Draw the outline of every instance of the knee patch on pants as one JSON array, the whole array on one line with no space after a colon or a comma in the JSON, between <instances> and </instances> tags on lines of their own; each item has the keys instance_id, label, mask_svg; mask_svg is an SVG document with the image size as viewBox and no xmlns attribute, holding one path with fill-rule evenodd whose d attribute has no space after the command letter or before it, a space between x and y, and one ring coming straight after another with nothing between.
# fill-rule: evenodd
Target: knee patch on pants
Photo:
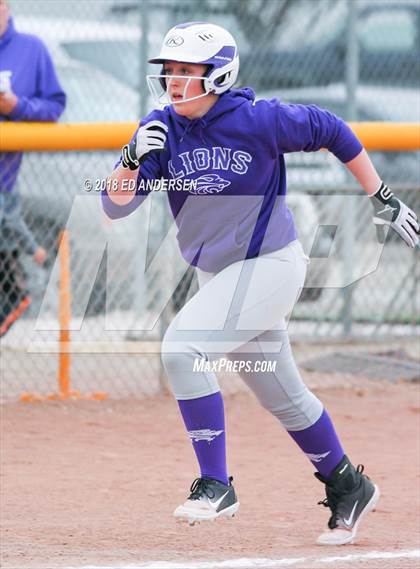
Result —
<instances>
[{"instance_id":1,"label":"knee patch on pants","mask_svg":"<svg viewBox=\"0 0 420 569\"><path fill-rule=\"evenodd\" d=\"M202 360L203 358L207 361L206 355L200 352L199 347L194 345L192 341L182 341L181 336L170 326L164 337L161 348L161 359L167 375L171 388L177 400L188 400L206 396L218 392L220 389L217 379L214 373L205 371L195 371L194 362Z\"/></svg>"},{"instance_id":2,"label":"knee patch on pants","mask_svg":"<svg viewBox=\"0 0 420 569\"><path fill-rule=\"evenodd\" d=\"M323 410L323 406L320 400L310 391L305 387L297 396L292 399L283 400L279 405L266 407L282 424L287 431L299 431L311 427L320 417Z\"/></svg>"}]
</instances>

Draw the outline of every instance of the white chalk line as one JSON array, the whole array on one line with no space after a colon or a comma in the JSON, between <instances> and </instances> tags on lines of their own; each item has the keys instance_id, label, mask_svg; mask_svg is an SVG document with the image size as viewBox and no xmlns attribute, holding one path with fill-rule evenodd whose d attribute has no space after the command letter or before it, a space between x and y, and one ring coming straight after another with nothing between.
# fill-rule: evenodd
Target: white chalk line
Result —
<instances>
[{"instance_id":1,"label":"white chalk line","mask_svg":"<svg viewBox=\"0 0 420 569\"><path fill-rule=\"evenodd\" d=\"M137 564L105 566L90 565L68 568L69 569L252 569L256 568L273 569L284 567L291 567L303 563L310 563L319 565L337 563L353 563L356 561L373 560L410 559L420 559L420 549L413 550L404 550L395 552L375 551L366 553L342 555L342 556L286 558L282 559L246 558L233 559L222 561L195 561L173 562L157 561Z\"/></svg>"}]
</instances>

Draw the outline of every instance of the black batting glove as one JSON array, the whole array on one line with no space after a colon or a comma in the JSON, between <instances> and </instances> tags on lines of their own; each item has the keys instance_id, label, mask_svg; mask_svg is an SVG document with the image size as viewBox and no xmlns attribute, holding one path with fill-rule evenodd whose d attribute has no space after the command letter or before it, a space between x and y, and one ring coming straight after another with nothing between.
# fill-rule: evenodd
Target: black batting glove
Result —
<instances>
[{"instance_id":1,"label":"black batting glove","mask_svg":"<svg viewBox=\"0 0 420 569\"><path fill-rule=\"evenodd\" d=\"M419 240L419 224L417 216L411 209L398 199L394 195L386 185L382 182L380 187L376 193L370 196L371 202L374 209L374 215L373 220L376 226L378 238L380 243L384 243L385 239L384 228L388 226L398 233L408 246L415 247Z\"/></svg>"},{"instance_id":2,"label":"black batting glove","mask_svg":"<svg viewBox=\"0 0 420 569\"><path fill-rule=\"evenodd\" d=\"M135 170L143 163L151 152L160 152L165 150L166 135L168 128L163 122L156 120L148 123L138 129L135 139L122 148L122 163L123 167Z\"/></svg>"}]
</instances>

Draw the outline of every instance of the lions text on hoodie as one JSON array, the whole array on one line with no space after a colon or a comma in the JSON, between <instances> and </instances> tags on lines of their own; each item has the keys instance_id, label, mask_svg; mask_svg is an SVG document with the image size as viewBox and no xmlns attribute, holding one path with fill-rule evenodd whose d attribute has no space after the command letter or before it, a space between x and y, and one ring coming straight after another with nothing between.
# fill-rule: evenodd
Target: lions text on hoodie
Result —
<instances>
[{"instance_id":1,"label":"lions text on hoodie","mask_svg":"<svg viewBox=\"0 0 420 569\"><path fill-rule=\"evenodd\" d=\"M0 38L0 90L6 91L12 90L18 98L18 103L10 115L0 115L0 121L57 121L64 109L66 101L66 96L59 83L49 52L41 40L35 36L18 32L14 27L12 18L10 18L5 32ZM10 192L14 187L22 158L22 152L5 152L0 154L0 192Z\"/></svg>"},{"instance_id":2,"label":"lions text on hoodie","mask_svg":"<svg viewBox=\"0 0 420 569\"><path fill-rule=\"evenodd\" d=\"M343 162L349 162L361 152L362 146L349 127L337 116L315 106L283 104L277 99L255 101L255 95L250 88L231 90L220 96L214 106L200 119L191 120L177 114L171 106L154 111L141 121L141 126L153 120L160 120L168 126L167 142L164 152L151 152L139 169L137 193L127 206L118 206L111 201L106 192L102 193L103 206L108 216L114 219L126 216L135 210L149 193L140 181L163 178L192 180L196 184L188 191L167 191L169 203L178 228L177 238L183 256L188 263L208 272L217 272L234 262L278 250L297 238L293 217L286 203L286 171L284 153L300 151L310 152L326 148Z\"/></svg>"}]
</instances>

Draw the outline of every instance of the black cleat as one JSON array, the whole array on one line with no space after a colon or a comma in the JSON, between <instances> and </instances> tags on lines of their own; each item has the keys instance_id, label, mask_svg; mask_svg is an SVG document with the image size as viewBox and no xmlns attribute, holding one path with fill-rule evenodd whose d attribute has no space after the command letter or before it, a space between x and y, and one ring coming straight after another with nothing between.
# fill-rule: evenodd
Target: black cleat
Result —
<instances>
[{"instance_id":1,"label":"black cleat","mask_svg":"<svg viewBox=\"0 0 420 569\"><path fill-rule=\"evenodd\" d=\"M233 517L239 507L239 503L237 499L235 491L232 485L232 477L230 477L228 486L216 480L208 478L197 478L192 484L190 489L191 493L186 502L175 510L173 515L177 518L186 519L192 526L195 522L204 521L210 521L220 517Z\"/></svg>"},{"instance_id":2,"label":"black cleat","mask_svg":"<svg viewBox=\"0 0 420 569\"><path fill-rule=\"evenodd\" d=\"M321 545L342 545L354 542L359 524L368 513L375 508L380 496L379 488L372 483L368 477L363 474L364 467L360 464L356 470L345 455L342 460L334 470L328 480L318 473L314 473L316 477L325 484L327 498L318 503L330 508L332 515L329 520L328 529L318 537L317 543Z\"/></svg>"}]
</instances>

